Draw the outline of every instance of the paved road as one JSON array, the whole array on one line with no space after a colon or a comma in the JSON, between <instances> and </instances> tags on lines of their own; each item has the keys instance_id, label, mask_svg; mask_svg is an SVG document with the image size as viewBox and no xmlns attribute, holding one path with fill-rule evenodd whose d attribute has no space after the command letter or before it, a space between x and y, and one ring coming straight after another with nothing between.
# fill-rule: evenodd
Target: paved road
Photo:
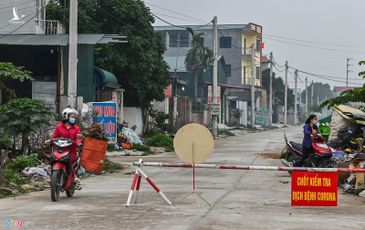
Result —
<instances>
[{"instance_id":1,"label":"paved road","mask_svg":"<svg viewBox=\"0 0 365 230\"><path fill-rule=\"evenodd\" d=\"M58 203L51 203L48 191L34 193L19 197L0 200L0 221L10 218L24 220L27 229L111 229L242 229L338 229L365 229L364 215L365 209L365 199L340 193L339 200L339 208L299 208L290 206L290 177L286 172L242 171L221 171L214 169L197 169L197 176L198 189L202 196L212 203L213 207L203 206L199 209L192 198L179 202L179 200L191 190L191 169L171 168L156 168L146 167L145 171L151 176L175 205L167 206L161 199L147 184L143 182L138 205L128 208L124 207L132 178L127 172L131 172L134 168L128 168L121 173L88 178L82 181L84 189L76 194L75 198L69 199L63 196ZM279 160L264 158L260 153L280 152L283 147L283 130L273 130L261 133L255 133L217 140L215 154L209 159L209 163L253 165L280 165ZM145 157L144 161L152 161L179 162L174 155ZM290 128L286 130L289 137L300 139L300 128ZM121 162L132 161L136 159L114 157L113 160ZM0 229L8 229L1 225Z\"/></svg>"}]
</instances>

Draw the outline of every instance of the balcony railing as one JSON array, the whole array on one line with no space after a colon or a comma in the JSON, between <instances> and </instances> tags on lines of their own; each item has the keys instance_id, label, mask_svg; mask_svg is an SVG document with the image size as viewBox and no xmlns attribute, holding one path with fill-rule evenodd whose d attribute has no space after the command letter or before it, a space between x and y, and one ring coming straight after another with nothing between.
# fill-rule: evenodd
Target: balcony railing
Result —
<instances>
[{"instance_id":1,"label":"balcony railing","mask_svg":"<svg viewBox=\"0 0 365 230\"><path fill-rule=\"evenodd\" d=\"M65 30L63 25L62 24L62 23L56 20L38 20L36 21L37 29L37 34L65 34Z\"/></svg>"}]
</instances>

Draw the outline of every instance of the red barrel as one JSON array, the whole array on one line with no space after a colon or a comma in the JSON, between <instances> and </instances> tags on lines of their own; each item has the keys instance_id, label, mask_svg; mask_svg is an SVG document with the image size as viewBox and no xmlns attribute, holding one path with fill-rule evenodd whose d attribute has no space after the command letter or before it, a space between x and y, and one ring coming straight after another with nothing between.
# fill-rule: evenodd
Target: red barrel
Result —
<instances>
[{"instance_id":1,"label":"red barrel","mask_svg":"<svg viewBox=\"0 0 365 230\"><path fill-rule=\"evenodd\" d=\"M86 137L84 142L83 151L82 149L81 163L82 167L84 167L87 172L95 174L100 174L102 171L104 160L108 145L108 142L104 140L99 140L87 137Z\"/></svg>"}]
</instances>

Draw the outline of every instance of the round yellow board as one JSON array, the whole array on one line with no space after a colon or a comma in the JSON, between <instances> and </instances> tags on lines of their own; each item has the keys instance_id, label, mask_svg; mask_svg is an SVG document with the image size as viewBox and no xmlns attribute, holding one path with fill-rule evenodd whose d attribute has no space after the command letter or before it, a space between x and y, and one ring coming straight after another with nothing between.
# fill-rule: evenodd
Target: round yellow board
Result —
<instances>
[{"instance_id":1,"label":"round yellow board","mask_svg":"<svg viewBox=\"0 0 365 230\"><path fill-rule=\"evenodd\" d=\"M212 135L210 131L205 127L199 124L192 123L186 125L179 129L175 136L174 141L174 149L178 157L184 162L190 164L196 164L204 162L212 153L214 149L214 140Z\"/></svg>"}]
</instances>

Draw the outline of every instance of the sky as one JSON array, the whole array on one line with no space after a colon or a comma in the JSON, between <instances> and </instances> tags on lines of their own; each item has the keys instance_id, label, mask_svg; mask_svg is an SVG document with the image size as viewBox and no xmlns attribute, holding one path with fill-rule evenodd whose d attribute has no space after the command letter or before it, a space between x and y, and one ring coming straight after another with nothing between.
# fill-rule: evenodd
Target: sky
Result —
<instances>
[{"instance_id":1,"label":"sky","mask_svg":"<svg viewBox=\"0 0 365 230\"><path fill-rule=\"evenodd\" d=\"M218 24L229 24L233 23L244 24L251 22L262 25L265 46L263 53L268 54L272 51L278 64L283 66L287 59L289 66L308 72L330 76L331 80L322 79L299 74L298 88L305 89L304 79L308 77L308 81L328 83L332 86L344 86L346 78L346 59L351 58L350 63L349 86L361 86L365 81L357 76L360 71L365 70L365 66L361 67L357 64L361 60L365 60L365 0L262 0L258 1L234 0L144 0L145 4L150 8L153 13L174 24L204 24L212 20L214 16L218 16ZM289 72L288 81L290 85L294 85L294 75ZM167 24L156 19L155 25L165 25ZM284 73L278 71L278 75L284 77Z\"/></svg>"}]
</instances>

